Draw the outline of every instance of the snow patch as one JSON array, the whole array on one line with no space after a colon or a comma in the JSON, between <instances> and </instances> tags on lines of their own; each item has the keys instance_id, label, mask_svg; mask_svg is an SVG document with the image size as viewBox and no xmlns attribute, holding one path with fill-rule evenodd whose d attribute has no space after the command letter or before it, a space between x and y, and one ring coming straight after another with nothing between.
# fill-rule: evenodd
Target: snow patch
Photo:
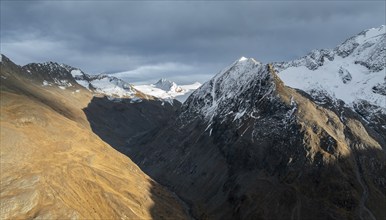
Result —
<instances>
[{"instance_id":1,"label":"snow patch","mask_svg":"<svg viewBox=\"0 0 386 220\"><path fill-rule=\"evenodd\" d=\"M76 80L77 83L88 90L90 90L89 87L90 83L88 81L84 80Z\"/></svg>"},{"instance_id":2,"label":"snow patch","mask_svg":"<svg viewBox=\"0 0 386 220\"><path fill-rule=\"evenodd\" d=\"M52 86L52 84L45 80L42 82L43 87L44 86Z\"/></svg>"},{"instance_id":3,"label":"snow patch","mask_svg":"<svg viewBox=\"0 0 386 220\"><path fill-rule=\"evenodd\" d=\"M249 59L243 56L238 60L240 62L248 60Z\"/></svg>"},{"instance_id":4,"label":"snow patch","mask_svg":"<svg viewBox=\"0 0 386 220\"><path fill-rule=\"evenodd\" d=\"M246 110L241 111L243 112L238 112L236 113L234 118L233 121L234 121L242 117L242 115L243 117L246 112Z\"/></svg>"},{"instance_id":5,"label":"snow patch","mask_svg":"<svg viewBox=\"0 0 386 220\"><path fill-rule=\"evenodd\" d=\"M338 56L332 61L326 61L324 65L315 70L310 70L304 66L294 67L290 67L278 73L280 77L287 86L303 90L309 93L313 90L322 91L326 92L330 96L334 98L343 100L348 106L352 106L355 101L361 99L366 100L375 105L386 107L386 99L383 95L374 93L371 89L380 82L385 82L385 75L384 71L376 72L371 72L364 66L355 64L353 59L349 57L343 58ZM342 71L342 64L345 71Z\"/></svg>"},{"instance_id":6,"label":"snow patch","mask_svg":"<svg viewBox=\"0 0 386 220\"><path fill-rule=\"evenodd\" d=\"M78 76L82 76L83 75L82 71L78 70L80 69L74 69L76 70L73 70L72 69L71 74L74 78Z\"/></svg>"}]
</instances>

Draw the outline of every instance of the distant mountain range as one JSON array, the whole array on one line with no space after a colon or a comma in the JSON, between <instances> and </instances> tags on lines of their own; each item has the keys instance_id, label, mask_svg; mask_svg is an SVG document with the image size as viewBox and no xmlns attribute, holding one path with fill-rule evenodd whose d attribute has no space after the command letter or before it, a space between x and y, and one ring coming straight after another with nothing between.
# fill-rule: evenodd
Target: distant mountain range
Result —
<instances>
[{"instance_id":1,"label":"distant mountain range","mask_svg":"<svg viewBox=\"0 0 386 220\"><path fill-rule=\"evenodd\" d=\"M135 98L147 96L165 100L171 102L174 98L183 103L189 95L196 89L202 85L197 82L186 85L178 85L174 82L165 79L161 79L154 84L146 85L133 85L118 78L113 76L115 74L106 74L92 75L84 73L81 69L69 66L65 64L60 64L53 62L40 63L42 64L35 63L29 64L23 67L27 72L34 74L34 77L41 76L43 86L58 86L63 89L67 87L71 87L75 82L87 89L96 93L107 96L111 98L130 98L134 101L141 101Z\"/></svg>"},{"instance_id":2,"label":"distant mountain range","mask_svg":"<svg viewBox=\"0 0 386 220\"><path fill-rule=\"evenodd\" d=\"M154 96L158 98L165 99L176 99L181 102L183 103L189 96L192 92L201 86L201 83L197 82L193 83L194 84L182 85L178 85L174 82L164 79L160 79L159 81L154 84L146 85L140 85L134 86L134 88L146 94Z\"/></svg>"}]
</instances>

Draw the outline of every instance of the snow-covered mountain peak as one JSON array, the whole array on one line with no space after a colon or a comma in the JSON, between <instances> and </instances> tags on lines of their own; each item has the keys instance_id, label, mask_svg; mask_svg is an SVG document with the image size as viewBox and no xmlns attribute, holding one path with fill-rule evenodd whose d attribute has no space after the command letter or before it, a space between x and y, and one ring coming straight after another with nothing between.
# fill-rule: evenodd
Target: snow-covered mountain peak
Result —
<instances>
[{"instance_id":1,"label":"snow-covered mountain peak","mask_svg":"<svg viewBox=\"0 0 386 220\"><path fill-rule=\"evenodd\" d=\"M293 61L273 64L279 73L280 78L284 81L286 85L303 90L312 94L325 94L333 98L343 100L347 105L353 107L359 100L365 100L371 104L382 108L386 108L386 80L384 71L386 64L384 60L386 56L386 41L385 26L383 26L363 31L345 41L332 50L314 50L306 56Z\"/></svg>"},{"instance_id":2,"label":"snow-covered mountain peak","mask_svg":"<svg viewBox=\"0 0 386 220\"><path fill-rule=\"evenodd\" d=\"M378 37L380 35L385 34L386 30L385 25L381 25L380 27L376 28L372 28L365 30L361 32L356 36L354 37L358 43L363 43L363 42L375 37Z\"/></svg>"},{"instance_id":3,"label":"snow-covered mountain peak","mask_svg":"<svg viewBox=\"0 0 386 220\"><path fill-rule=\"evenodd\" d=\"M384 59L386 55L386 39L385 26L380 26L382 27L369 29L361 32L355 36L348 39L334 49L334 53L339 56L343 58L350 58L356 64L362 65L368 69L372 72L378 72L384 69L386 65Z\"/></svg>"},{"instance_id":4,"label":"snow-covered mountain peak","mask_svg":"<svg viewBox=\"0 0 386 220\"><path fill-rule=\"evenodd\" d=\"M321 67L326 63L334 62L339 63L350 63L359 66L363 66L371 72L377 72L381 71L385 68L386 64L384 60L386 56L386 38L385 27L384 25L378 28L374 28L363 31L356 35L347 39L333 49L321 49L313 50L305 56L288 62L278 62L274 64L276 69L280 72L288 68L299 67L305 67L310 70L314 71Z\"/></svg>"},{"instance_id":5,"label":"snow-covered mountain peak","mask_svg":"<svg viewBox=\"0 0 386 220\"><path fill-rule=\"evenodd\" d=\"M253 62L258 63L258 61L257 61L253 58L248 58L243 56L236 61L234 62L236 63L249 62Z\"/></svg>"},{"instance_id":6,"label":"snow-covered mountain peak","mask_svg":"<svg viewBox=\"0 0 386 220\"><path fill-rule=\"evenodd\" d=\"M230 74L231 76L231 78L237 78L238 74L243 73L259 65L261 65L261 63L252 58L248 58L242 57L241 58L235 61L230 65L222 70L214 76L214 78L218 78L222 76L224 74Z\"/></svg>"},{"instance_id":7,"label":"snow-covered mountain peak","mask_svg":"<svg viewBox=\"0 0 386 220\"><path fill-rule=\"evenodd\" d=\"M154 84L155 87L165 91L168 92L181 92L182 90L176 83L166 79L162 78L159 81Z\"/></svg>"},{"instance_id":8,"label":"snow-covered mountain peak","mask_svg":"<svg viewBox=\"0 0 386 220\"><path fill-rule=\"evenodd\" d=\"M243 56L238 60L239 62L246 61L247 59L249 59Z\"/></svg>"},{"instance_id":9,"label":"snow-covered mountain peak","mask_svg":"<svg viewBox=\"0 0 386 220\"><path fill-rule=\"evenodd\" d=\"M261 96L267 95L271 93L275 90L275 85L271 74L269 73L268 66L255 61L256 60L250 58L248 59L238 60L228 67L222 70L209 81L204 84L192 94L184 104L184 110L192 113L201 115L208 120L211 121L214 116L222 117L222 116L230 114L235 114L241 117L241 112L248 113L252 111L251 104L254 100ZM256 87L258 87L256 93L246 92Z\"/></svg>"},{"instance_id":10,"label":"snow-covered mountain peak","mask_svg":"<svg viewBox=\"0 0 386 220\"><path fill-rule=\"evenodd\" d=\"M184 102L191 93L202 85L200 84L202 83L196 82L192 84L182 85L177 85L176 83L166 79L163 78L154 84L146 85L138 85L134 86L134 88L140 91L145 94L146 94L162 99L169 100L176 99L181 102Z\"/></svg>"},{"instance_id":11,"label":"snow-covered mountain peak","mask_svg":"<svg viewBox=\"0 0 386 220\"><path fill-rule=\"evenodd\" d=\"M256 64L260 63L253 58L250 58L242 57L240 58L233 63L232 66L237 66L250 65Z\"/></svg>"}]
</instances>

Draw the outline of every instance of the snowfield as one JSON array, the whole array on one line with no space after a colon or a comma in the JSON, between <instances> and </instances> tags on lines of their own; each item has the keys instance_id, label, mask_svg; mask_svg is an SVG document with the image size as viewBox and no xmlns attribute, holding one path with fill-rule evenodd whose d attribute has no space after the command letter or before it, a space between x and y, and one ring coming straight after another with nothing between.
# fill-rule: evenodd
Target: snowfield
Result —
<instances>
[{"instance_id":1,"label":"snowfield","mask_svg":"<svg viewBox=\"0 0 386 220\"><path fill-rule=\"evenodd\" d=\"M332 98L339 99L345 102L348 107L353 107L354 104L362 100L366 101L373 105L381 107L385 112L386 104L386 75L385 71L386 41L385 26L366 30L347 40L333 49L323 50L315 50L306 56L293 61L274 64L278 72L278 74L287 86L303 90L312 95L317 93L314 91L327 94Z\"/></svg>"},{"instance_id":2,"label":"snowfield","mask_svg":"<svg viewBox=\"0 0 386 220\"><path fill-rule=\"evenodd\" d=\"M175 83L164 79L160 79L157 83L148 85L134 85L134 88L140 91L145 94L149 95L162 99L176 99L181 102L183 103L189 96L192 92L201 86L201 83L197 82L193 83L194 84L182 85L178 85Z\"/></svg>"}]
</instances>

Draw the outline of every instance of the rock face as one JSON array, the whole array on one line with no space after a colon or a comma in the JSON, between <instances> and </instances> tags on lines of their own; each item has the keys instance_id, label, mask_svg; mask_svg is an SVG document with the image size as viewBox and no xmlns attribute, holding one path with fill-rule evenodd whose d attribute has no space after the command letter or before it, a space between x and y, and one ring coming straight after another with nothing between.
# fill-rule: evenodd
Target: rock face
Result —
<instances>
[{"instance_id":1,"label":"rock face","mask_svg":"<svg viewBox=\"0 0 386 220\"><path fill-rule=\"evenodd\" d=\"M92 93L75 82L71 75L71 68L50 63L45 66L52 67L52 71L48 71L40 65L30 65L22 68L12 63L9 59L2 55L0 66L1 85L0 89L1 103L1 139L0 144L1 172L0 219L7 219L130 219L187 219L184 209L179 200L169 191L142 172L130 159L116 151L94 133L88 119L83 111L89 104L93 97ZM55 85L55 80L66 80L65 90ZM41 85L44 79L53 86Z\"/></svg>"},{"instance_id":2,"label":"rock face","mask_svg":"<svg viewBox=\"0 0 386 220\"><path fill-rule=\"evenodd\" d=\"M137 144L132 146L128 154L145 172L170 188L190 205L192 214L199 219L373 219L382 219L386 217L382 206L386 201L386 165L384 131L370 126L353 110L325 96L323 105L305 92L287 87L278 76L273 65L265 65L252 59L241 58L218 74L193 93L184 104L176 120L160 131L146 134L139 138Z\"/></svg>"}]
</instances>

